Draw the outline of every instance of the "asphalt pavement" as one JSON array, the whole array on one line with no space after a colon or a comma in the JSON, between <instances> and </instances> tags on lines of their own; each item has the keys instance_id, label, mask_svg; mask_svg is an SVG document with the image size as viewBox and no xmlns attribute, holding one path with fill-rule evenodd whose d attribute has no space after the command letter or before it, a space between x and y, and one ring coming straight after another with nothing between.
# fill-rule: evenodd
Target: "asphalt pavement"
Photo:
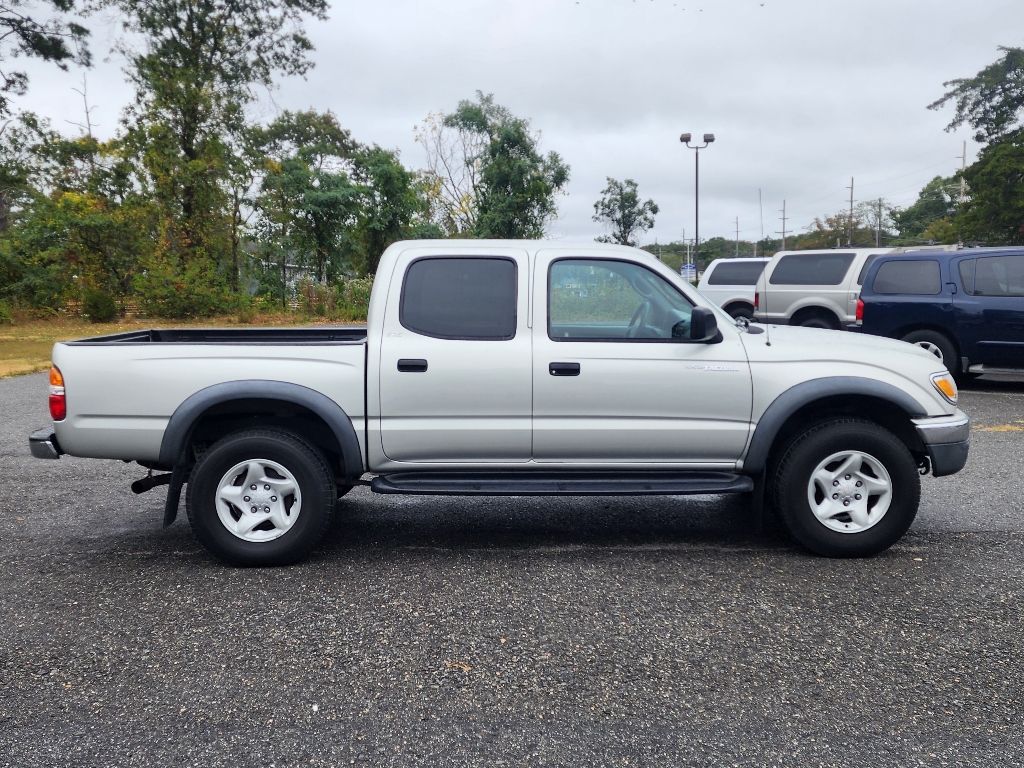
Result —
<instances>
[{"instance_id":1,"label":"asphalt pavement","mask_svg":"<svg viewBox=\"0 0 1024 768\"><path fill-rule=\"evenodd\" d=\"M946 479L924 478L922 507L911 531L895 548L871 560L837 561L810 556L778 529L756 534L741 497L523 499L382 498L360 488L345 497L341 519L307 563L283 569L230 569L215 562L193 539L183 513L170 529L161 528L164 489L135 497L128 484L145 473L136 465L68 458L50 462L30 458L26 435L47 423L45 375L0 380L0 766L541 766L859 766L1018 765L1024 763L1022 567L1024 563L1024 380L983 378L962 394L961 405L975 421L971 457L964 472Z\"/></svg>"}]
</instances>

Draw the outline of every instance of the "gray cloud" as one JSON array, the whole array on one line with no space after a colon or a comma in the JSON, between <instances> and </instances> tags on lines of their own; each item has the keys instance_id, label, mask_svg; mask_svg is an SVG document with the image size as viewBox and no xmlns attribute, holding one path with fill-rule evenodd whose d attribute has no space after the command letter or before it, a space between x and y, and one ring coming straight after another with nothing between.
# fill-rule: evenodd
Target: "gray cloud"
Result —
<instances>
[{"instance_id":1,"label":"gray cloud","mask_svg":"<svg viewBox=\"0 0 1024 768\"><path fill-rule=\"evenodd\" d=\"M605 177L633 178L663 209L647 239L672 240L693 229L693 153L678 145L679 132L714 132L719 140L701 156L702 236L732 236L734 216L739 216L742 238L758 237L758 188L763 189L765 234L779 229L778 211L785 197L795 230L842 207L851 175L857 200L881 197L906 205L929 178L954 171L966 132L943 133L950 116L924 107L942 93L942 81L972 74L997 56L996 46L1022 44L1009 30L1024 30L1024 4L978 0L969 6L950 0L922 2L803 0L553 0L414 2L410 0L379 0L374 3L336 2L327 23L310 25L317 66L307 80L287 80L272 98L278 107L332 109L358 139L400 149L407 165L422 166L422 150L413 141L413 126L430 111L448 110L480 88L543 131L544 148L558 150L572 166L572 179L552 235L591 238L601 231L589 218ZM32 89L22 105L52 117L56 126L82 118L79 97L70 91L82 75L31 65ZM100 63L87 77L101 132L111 132L130 93L116 62ZM100 30L94 45L100 48L108 31Z\"/></svg>"}]
</instances>

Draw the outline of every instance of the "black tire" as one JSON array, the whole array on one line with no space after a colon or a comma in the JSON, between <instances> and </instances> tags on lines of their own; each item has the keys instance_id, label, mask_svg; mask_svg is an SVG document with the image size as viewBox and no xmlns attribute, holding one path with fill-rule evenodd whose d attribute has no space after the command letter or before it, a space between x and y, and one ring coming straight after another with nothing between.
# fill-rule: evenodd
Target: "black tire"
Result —
<instances>
[{"instance_id":1,"label":"black tire","mask_svg":"<svg viewBox=\"0 0 1024 768\"><path fill-rule=\"evenodd\" d=\"M785 450L777 468L774 485L775 506L792 535L812 552L829 557L869 557L888 549L904 535L915 519L920 499L920 477L916 461L904 444L893 434L874 423L857 419L840 419L816 425L793 440ZM809 488L812 474L821 462L842 451L856 451L866 453L882 464L891 480L891 498L889 508L876 523L859 532L841 532L830 529L814 516L809 499Z\"/></svg>"},{"instance_id":2,"label":"black tire","mask_svg":"<svg viewBox=\"0 0 1024 768\"><path fill-rule=\"evenodd\" d=\"M794 324L803 327L826 329L835 330L840 330L839 323L831 313L824 311L815 311L799 316L797 320Z\"/></svg>"},{"instance_id":3,"label":"black tire","mask_svg":"<svg viewBox=\"0 0 1024 768\"><path fill-rule=\"evenodd\" d=\"M242 566L273 566L286 565L302 559L319 541L331 523L337 498L334 478L326 461L319 450L298 435L278 429L256 429L226 436L208 449L194 466L188 485L186 500L187 515L192 529L200 543L216 557L231 565ZM276 462L292 474L298 486L301 497L301 508L295 521L285 533L270 541L260 542L246 541L232 533L220 520L217 507L218 486L224 476L237 464L254 459Z\"/></svg>"},{"instance_id":4,"label":"black tire","mask_svg":"<svg viewBox=\"0 0 1024 768\"><path fill-rule=\"evenodd\" d=\"M753 307L745 304L731 304L726 310L729 315L734 318L738 318L742 317L749 320L753 318Z\"/></svg>"},{"instance_id":5,"label":"black tire","mask_svg":"<svg viewBox=\"0 0 1024 768\"><path fill-rule=\"evenodd\" d=\"M943 333L930 330L918 330L903 336L902 341L920 346L930 352L954 375L959 375L960 371L959 360L954 343Z\"/></svg>"}]
</instances>

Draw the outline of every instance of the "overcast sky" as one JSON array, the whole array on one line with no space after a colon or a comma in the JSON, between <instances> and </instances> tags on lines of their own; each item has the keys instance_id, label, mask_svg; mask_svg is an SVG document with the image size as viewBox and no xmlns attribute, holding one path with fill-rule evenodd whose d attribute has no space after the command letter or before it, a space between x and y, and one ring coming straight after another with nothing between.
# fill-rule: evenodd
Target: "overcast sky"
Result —
<instances>
[{"instance_id":1,"label":"overcast sky","mask_svg":"<svg viewBox=\"0 0 1024 768\"><path fill-rule=\"evenodd\" d=\"M943 132L952 112L925 109L943 93L942 81L971 75L998 57L997 45L1024 46L1024 2L999 0L846 0L433 0L381 0L354 2L336 1L327 22L309 24L316 66L306 80L288 79L263 108L268 118L276 108L332 110L358 141L399 149L407 166L423 167L424 152L413 140L413 126L430 111L449 110L481 89L543 131L543 150L557 150L571 167L571 180L549 235L556 238L594 237L603 231L590 217L606 176L635 179L644 198L652 197L662 210L644 242L666 242L694 236L694 153L680 146L678 134L714 132L717 142L701 155L701 237L733 236L738 216L741 239L760 238L758 189L763 198L763 231L767 237L781 228L781 202L786 198L790 230L800 231L816 217L848 206L850 176L856 201L881 198L906 206L931 177L956 170L967 131ZM99 134L110 135L130 94L117 57L104 61L118 25L90 18L97 64L85 74ZM51 118L55 127L75 131L66 121L81 122L80 69L65 73L33 62L29 95L17 103ZM968 163L978 147L968 140Z\"/></svg>"}]
</instances>

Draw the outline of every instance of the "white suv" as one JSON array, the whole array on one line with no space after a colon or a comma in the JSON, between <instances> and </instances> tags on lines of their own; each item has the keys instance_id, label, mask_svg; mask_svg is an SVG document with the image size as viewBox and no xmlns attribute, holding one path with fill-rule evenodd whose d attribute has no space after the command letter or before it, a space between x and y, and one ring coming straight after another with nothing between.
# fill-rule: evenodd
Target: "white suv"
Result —
<instances>
[{"instance_id":1,"label":"white suv","mask_svg":"<svg viewBox=\"0 0 1024 768\"><path fill-rule=\"evenodd\" d=\"M771 259L766 258L739 258L717 259L711 262L704 272L698 286L700 292L723 309L734 318L743 317L748 319L753 318L755 286L765 266Z\"/></svg>"},{"instance_id":2,"label":"white suv","mask_svg":"<svg viewBox=\"0 0 1024 768\"><path fill-rule=\"evenodd\" d=\"M840 330L857 324L857 307L863 275L873 256L891 252L891 248L852 249L809 251L780 251L774 255L764 269L756 284L754 318L761 322Z\"/></svg>"}]
</instances>

